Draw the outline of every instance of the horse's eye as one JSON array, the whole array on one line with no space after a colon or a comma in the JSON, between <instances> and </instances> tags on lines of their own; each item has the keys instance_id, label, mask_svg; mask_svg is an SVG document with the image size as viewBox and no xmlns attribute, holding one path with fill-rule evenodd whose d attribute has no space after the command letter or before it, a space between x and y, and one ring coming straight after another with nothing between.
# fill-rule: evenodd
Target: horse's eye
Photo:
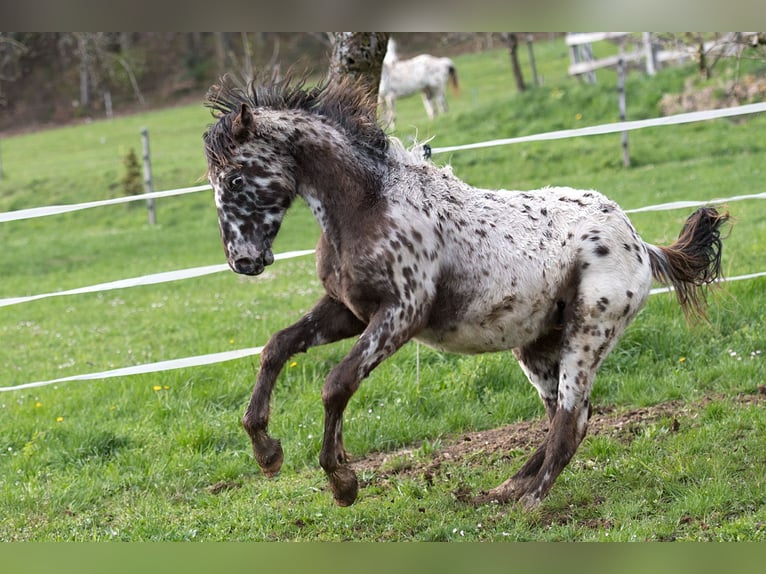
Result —
<instances>
[{"instance_id":1,"label":"horse's eye","mask_svg":"<svg viewBox=\"0 0 766 574\"><path fill-rule=\"evenodd\" d=\"M244 184L244 180L243 177L238 175L233 177L229 181L229 186L232 191L237 191L241 190Z\"/></svg>"}]
</instances>

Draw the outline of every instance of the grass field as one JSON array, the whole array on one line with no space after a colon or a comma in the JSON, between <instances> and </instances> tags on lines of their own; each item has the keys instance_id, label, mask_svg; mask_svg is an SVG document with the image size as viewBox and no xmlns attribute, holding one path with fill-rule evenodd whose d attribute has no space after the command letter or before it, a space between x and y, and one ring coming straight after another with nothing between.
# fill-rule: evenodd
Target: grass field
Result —
<instances>
[{"instance_id":1,"label":"grass field","mask_svg":"<svg viewBox=\"0 0 766 574\"><path fill-rule=\"evenodd\" d=\"M527 514L514 507L472 506L460 494L490 488L509 476L529 456L530 444L501 452L476 451L433 467L432 463L452 438L513 423L531 424L543 415L542 405L509 354L468 357L441 354L410 343L366 380L346 410L345 445L357 458L383 451L399 453L359 474L365 486L352 508L335 508L318 464L322 419L320 390L324 375L345 354L349 341L313 350L290 361L275 390L270 430L283 441L286 462L278 479L265 479L257 468L239 419L250 394L258 358L169 372L0 393L0 540L69 541L96 540L570 540L766 540L766 415L764 409L765 277L727 284L713 297L709 323L689 327L671 294L654 295L599 372L592 400L606 418L604 432L590 434L540 509ZM185 281L80 296L60 297L0 308L0 387L126 366L265 344L270 334L296 320L321 295L311 256L278 262L257 279L223 273ZM623 169L619 135L457 152L433 158L476 186L525 189L557 184L599 189L628 209L675 200L700 200L763 192L766 116L633 131L629 136L633 166ZM0 298L45 293L140 275L223 262L212 196L202 193L157 201L158 225L149 226L143 204L98 208L65 215L0 224ZM149 127L156 190L199 185L205 169L200 137L211 117L199 104L1 139L0 211L119 197L124 157L131 147L140 150L140 128ZM568 56L562 41L535 46L542 86L517 95L505 49L456 57L461 94L449 96L451 112L428 123L418 97L398 103L397 135L406 141L413 134L437 147L617 121L615 74L601 71L597 85L582 85L566 76ZM726 276L766 271L766 202L750 199L728 205L736 223L723 248ZM667 69L651 79L633 71L628 84L628 119L654 118L661 93L680 91L692 68ZM319 233L307 207L298 203L288 215L274 252L312 248ZM635 214L631 219L646 241L670 244L690 210ZM619 421L643 409L652 415L620 427Z\"/></svg>"}]
</instances>

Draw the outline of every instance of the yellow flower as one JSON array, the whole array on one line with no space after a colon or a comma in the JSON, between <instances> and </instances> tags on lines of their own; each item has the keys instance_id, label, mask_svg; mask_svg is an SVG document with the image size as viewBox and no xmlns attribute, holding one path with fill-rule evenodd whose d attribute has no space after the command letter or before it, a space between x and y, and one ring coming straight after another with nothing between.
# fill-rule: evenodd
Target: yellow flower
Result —
<instances>
[{"instance_id":1,"label":"yellow flower","mask_svg":"<svg viewBox=\"0 0 766 574\"><path fill-rule=\"evenodd\" d=\"M163 387L164 390L169 390L170 387L166 385L164 386Z\"/></svg>"},{"instance_id":2,"label":"yellow flower","mask_svg":"<svg viewBox=\"0 0 766 574\"><path fill-rule=\"evenodd\" d=\"M686 357L680 357L679 359L679 363L682 363L686 361Z\"/></svg>"},{"instance_id":3,"label":"yellow flower","mask_svg":"<svg viewBox=\"0 0 766 574\"><path fill-rule=\"evenodd\" d=\"M162 386L158 385L154 385L153 388L154 391L158 391L162 390Z\"/></svg>"},{"instance_id":4,"label":"yellow flower","mask_svg":"<svg viewBox=\"0 0 766 574\"><path fill-rule=\"evenodd\" d=\"M56 418L56 422L59 423L63 422L64 418L63 416L59 416Z\"/></svg>"},{"instance_id":5,"label":"yellow flower","mask_svg":"<svg viewBox=\"0 0 766 574\"><path fill-rule=\"evenodd\" d=\"M583 116L582 115L581 113L577 113L575 117L575 119L579 121L580 120L581 120Z\"/></svg>"},{"instance_id":6,"label":"yellow flower","mask_svg":"<svg viewBox=\"0 0 766 574\"><path fill-rule=\"evenodd\" d=\"M290 369L291 368L296 367L298 363L295 361L294 361L289 364Z\"/></svg>"},{"instance_id":7,"label":"yellow flower","mask_svg":"<svg viewBox=\"0 0 766 574\"><path fill-rule=\"evenodd\" d=\"M230 345L231 344L234 344L235 340L233 338L229 340Z\"/></svg>"},{"instance_id":8,"label":"yellow flower","mask_svg":"<svg viewBox=\"0 0 766 574\"><path fill-rule=\"evenodd\" d=\"M35 408L39 408L43 406L41 402L36 402L35 404Z\"/></svg>"}]
</instances>

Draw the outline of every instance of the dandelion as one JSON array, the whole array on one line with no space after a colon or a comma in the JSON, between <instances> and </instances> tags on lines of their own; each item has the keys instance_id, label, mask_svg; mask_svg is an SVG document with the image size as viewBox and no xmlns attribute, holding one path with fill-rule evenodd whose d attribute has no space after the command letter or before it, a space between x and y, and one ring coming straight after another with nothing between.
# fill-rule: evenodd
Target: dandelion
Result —
<instances>
[{"instance_id":1,"label":"dandelion","mask_svg":"<svg viewBox=\"0 0 766 574\"><path fill-rule=\"evenodd\" d=\"M292 361L289 365L290 368L293 368L297 366L299 364L295 361Z\"/></svg>"},{"instance_id":2,"label":"dandelion","mask_svg":"<svg viewBox=\"0 0 766 574\"><path fill-rule=\"evenodd\" d=\"M575 116L575 118L577 121L581 120L583 116L582 115L581 113L577 113Z\"/></svg>"},{"instance_id":3,"label":"dandelion","mask_svg":"<svg viewBox=\"0 0 766 574\"><path fill-rule=\"evenodd\" d=\"M685 362L686 361L686 357L680 357L678 362L681 363Z\"/></svg>"},{"instance_id":4,"label":"dandelion","mask_svg":"<svg viewBox=\"0 0 766 574\"><path fill-rule=\"evenodd\" d=\"M35 403L35 408L41 408L43 406L41 402L39 402L39 401Z\"/></svg>"},{"instance_id":5,"label":"dandelion","mask_svg":"<svg viewBox=\"0 0 766 574\"><path fill-rule=\"evenodd\" d=\"M231 344L234 344L235 340L233 338L229 340L230 345Z\"/></svg>"},{"instance_id":6,"label":"dandelion","mask_svg":"<svg viewBox=\"0 0 766 574\"><path fill-rule=\"evenodd\" d=\"M162 390L162 386L160 385L154 385L153 388L154 391L158 391Z\"/></svg>"},{"instance_id":7,"label":"dandelion","mask_svg":"<svg viewBox=\"0 0 766 574\"><path fill-rule=\"evenodd\" d=\"M63 416L59 416L56 418L56 422L59 423L63 422L64 421L64 417Z\"/></svg>"}]
</instances>

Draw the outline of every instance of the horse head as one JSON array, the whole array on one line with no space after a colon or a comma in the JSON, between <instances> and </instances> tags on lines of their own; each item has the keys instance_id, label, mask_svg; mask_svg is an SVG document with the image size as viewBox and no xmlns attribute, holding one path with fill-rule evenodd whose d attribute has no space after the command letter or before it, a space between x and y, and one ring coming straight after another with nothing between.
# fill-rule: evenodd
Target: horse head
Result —
<instances>
[{"instance_id":1,"label":"horse head","mask_svg":"<svg viewBox=\"0 0 766 574\"><path fill-rule=\"evenodd\" d=\"M208 168L208 179L214 191L221 237L227 261L231 269L240 274L257 275L274 262L272 243L280 227L285 213L296 195L293 161L286 134L269 116L270 110L252 107L242 102L238 109L220 115L218 121L207 132L204 137Z\"/></svg>"}]
</instances>

